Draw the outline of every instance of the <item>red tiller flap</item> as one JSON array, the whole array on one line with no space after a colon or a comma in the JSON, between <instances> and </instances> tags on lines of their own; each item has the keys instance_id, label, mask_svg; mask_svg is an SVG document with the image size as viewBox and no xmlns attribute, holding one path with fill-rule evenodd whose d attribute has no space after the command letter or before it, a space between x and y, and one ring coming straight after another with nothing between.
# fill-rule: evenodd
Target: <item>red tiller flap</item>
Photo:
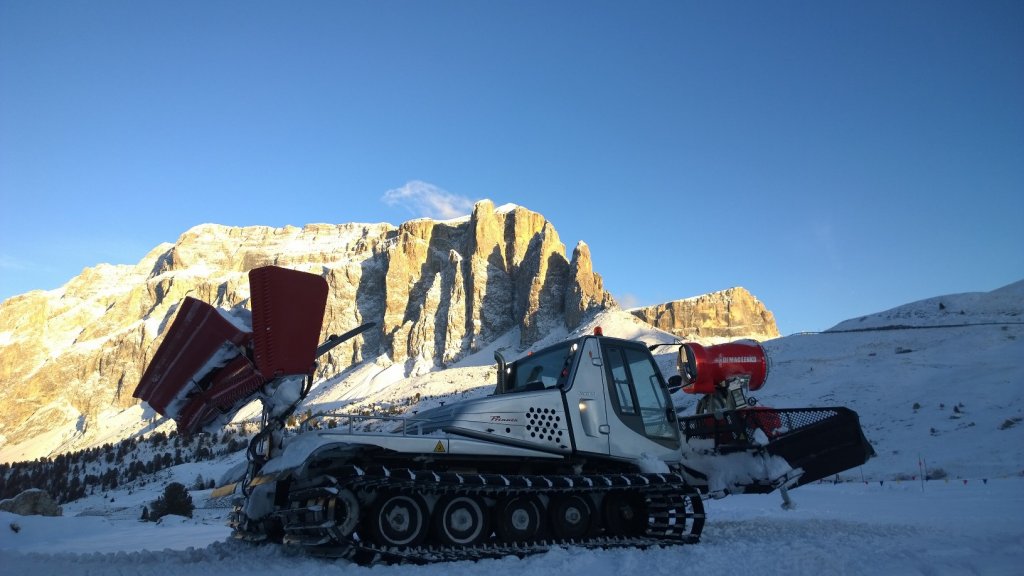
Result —
<instances>
[{"instance_id":1,"label":"red tiller flap","mask_svg":"<svg viewBox=\"0 0 1024 576\"><path fill-rule=\"evenodd\" d=\"M264 383L263 379L246 356L239 355L227 365L215 372L208 388L204 390L197 390L185 400L185 404L175 417L180 434L190 435L204 428L222 416L227 416L222 424L232 417L242 406L248 402Z\"/></svg>"},{"instance_id":2,"label":"red tiller flap","mask_svg":"<svg viewBox=\"0 0 1024 576\"><path fill-rule=\"evenodd\" d=\"M239 347L249 342L252 336L249 332L239 329L220 314L213 306L191 297L185 297L173 322L143 376L133 395L145 401L159 413L173 418L177 415L167 413L168 407L191 383L199 381L240 354Z\"/></svg>"},{"instance_id":3,"label":"red tiller flap","mask_svg":"<svg viewBox=\"0 0 1024 576\"><path fill-rule=\"evenodd\" d=\"M270 380L278 376L288 374L310 374L313 368L328 295L328 286L326 280L318 275L271 266L251 270L249 274L253 320L254 353L256 366L265 379Z\"/></svg>"},{"instance_id":4,"label":"red tiller flap","mask_svg":"<svg viewBox=\"0 0 1024 576\"><path fill-rule=\"evenodd\" d=\"M175 419L179 433L188 436L192 435L206 424L216 419L218 413L214 407L204 402L202 398L195 398L188 403L180 412Z\"/></svg>"}]
</instances>

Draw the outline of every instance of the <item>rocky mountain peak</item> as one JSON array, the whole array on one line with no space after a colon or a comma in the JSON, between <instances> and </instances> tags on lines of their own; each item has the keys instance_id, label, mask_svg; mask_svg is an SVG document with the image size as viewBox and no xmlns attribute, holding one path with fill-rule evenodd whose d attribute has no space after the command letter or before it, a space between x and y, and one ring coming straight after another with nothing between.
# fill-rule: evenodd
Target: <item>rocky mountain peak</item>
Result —
<instances>
[{"instance_id":1,"label":"rocky mountain peak","mask_svg":"<svg viewBox=\"0 0 1024 576\"><path fill-rule=\"evenodd\" d=\"M773 314L745 288L734 287L728 289L699 296L631 310L635 316L658 328L671 333L684 340L724 340L742 338L766 340L780 336Z\"/></svg>"},{"instance_id":2,"label":"rocky mountain peak","mask_svg":"<svg viewBox=\"0 0 1024 576\"><path fill-rule=\"evenodd\" d=\"M594 272L589 246L584 241L579 241L574 249L570 263L570 275L572 279L566 298L565 306L567 319L569 324L580 324L590 314L598 310L614 307L618 305L604 289L602 277Z\"/></svg>"}]
</instances>

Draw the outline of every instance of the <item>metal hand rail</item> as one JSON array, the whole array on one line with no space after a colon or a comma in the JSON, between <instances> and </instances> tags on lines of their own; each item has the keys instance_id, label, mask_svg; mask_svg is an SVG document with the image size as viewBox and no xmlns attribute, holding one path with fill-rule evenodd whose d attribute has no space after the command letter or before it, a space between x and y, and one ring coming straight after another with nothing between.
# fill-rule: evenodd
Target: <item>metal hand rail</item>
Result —
<instances>
[{"instance_id":1,"label":"metal hand rail","mask_svg":"<svg viewBox=\"0 0 1024 576\"><path fill-rule=\"evenodd\" d=\"M314 429L311 422L315 420L321 421L327 418L333 418L341 421L336 427L328 429L339 430L348 434L392 435L398 433L404 436L415 435L420 436L424 435L423 428L427 422L414 417L402 416L370 415L351 414L329 411L327 412L320 412L311 415L300 422L299 428L302 432ZM396 424L396 429L392 431L378 431L356 430L356 424L369 421L391 422Z\"/></svg>"}]
</instances>

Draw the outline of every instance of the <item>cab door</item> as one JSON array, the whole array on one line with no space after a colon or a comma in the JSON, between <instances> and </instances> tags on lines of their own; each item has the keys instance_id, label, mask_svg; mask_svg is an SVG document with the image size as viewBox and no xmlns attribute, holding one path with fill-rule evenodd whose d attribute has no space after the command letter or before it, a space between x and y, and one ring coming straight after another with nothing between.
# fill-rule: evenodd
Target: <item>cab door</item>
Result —
<instances>
[{"instance_id":1,"label":"cab door","mask_svg":"<svg viewBox=\"0 0 1024 576\"><path fill-rule=\"evenodd\" d=\"M581 347L575 367L571 385L565 392L566 410L570 420L574 447L577 452L588 453L604 456L609 454L609 437L610 433L607 390L605 383L604 363L602 359L599 338L587 337L580 342Z\"/></svg>"},{"instance_id":2,"label":"cab door","mask_svg":"<svg viewBox=\"0 0 1024 576\"><path fill-rule=\"evenodd\" d=\"M607 339L601 341L609 401L610 455L636 459L644 453L652 457L670 460L680 447L680 434L665 384L649 351L642 344Z\"/></svg>"}]
</instances>

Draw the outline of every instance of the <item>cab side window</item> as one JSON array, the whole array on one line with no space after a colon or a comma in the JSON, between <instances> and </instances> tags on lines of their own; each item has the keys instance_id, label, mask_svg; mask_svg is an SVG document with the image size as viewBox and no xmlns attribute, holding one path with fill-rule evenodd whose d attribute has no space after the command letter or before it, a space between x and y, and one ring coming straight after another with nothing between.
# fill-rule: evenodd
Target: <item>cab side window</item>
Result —
<instances>
[{"instance_id":1,"label":"cab side window","mask_svg":"<svg viewBox=\"0 0 1024 576\"><path fill-rule=\"evenodd\" d=\"M611 372L614 395L618 405L618 409L621 414L627 414L634 415L638 414L636 407L630 388L629 376L620 349L616 347L609 347L606 356L608 360L609 370Z\"/></svg>"},{"instance_id":2,"label":"cab side window","mask_svg":"<svg viewBox=\"0 0 1024 576\"><path fill-rule=\"evenodd\" d=\"M668 402L664 388L652 362L648 355L634 349L625 349L626 355L629 365L629 370L632 375L637 399L637 404L640 408L643 419L645 433L651 437L673 437L672 423L668 421Z\"/></svg>"}]
</instances>

